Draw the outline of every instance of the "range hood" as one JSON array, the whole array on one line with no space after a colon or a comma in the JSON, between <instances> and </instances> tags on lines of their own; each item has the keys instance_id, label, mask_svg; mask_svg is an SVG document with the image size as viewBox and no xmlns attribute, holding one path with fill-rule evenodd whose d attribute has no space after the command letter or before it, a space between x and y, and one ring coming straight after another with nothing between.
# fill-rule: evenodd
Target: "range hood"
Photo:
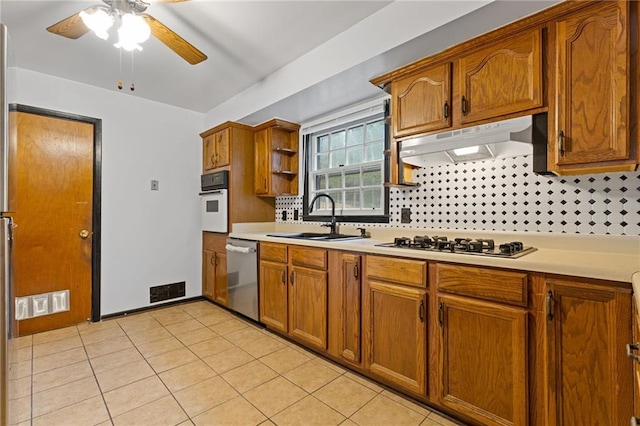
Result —
<instances>
[{"instance_id":1,"label":"range hood","mask_svg":"<svg viewBox=\"0 0 640 426\"><path fill-rule=\"evenodd\" d=\"M483 158L524 155L531 154L533 150L533 116L525 116L496 122L401 141L399 156L403 163L419 167L440 162L452 162L482 159L480 155L461 155L459 159L453 154L454 150L458 151L471 147L481 147L480 151L490 154ZM430 154L440 154L439 156Z\"/></svg>"}]
</instances>

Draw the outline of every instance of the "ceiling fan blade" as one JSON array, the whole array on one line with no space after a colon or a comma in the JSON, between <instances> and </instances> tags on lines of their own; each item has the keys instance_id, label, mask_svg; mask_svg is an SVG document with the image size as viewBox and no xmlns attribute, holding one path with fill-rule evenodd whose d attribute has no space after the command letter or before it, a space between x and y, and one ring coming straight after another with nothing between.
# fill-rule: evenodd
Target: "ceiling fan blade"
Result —
<instances>
[{"instance_id":1,"label":"ceiling fan blade","mask_svg":"<svg viewBox=\"0 0 640 426\"><path fill-rule=\"evenodd\" d=\"M193 65L197 64L207 59L207 56L184 39L149 14L143 13L142 16L150 27L152 35L158 39L164 44L188 62Z\"/></svg>"},{"instance_id":2,"label":"ceiling fan blade","mask_svg":"<svg viewBox=\"0 0 640 426\"><path fill-rule=\"evenodd\" d=\"M72 39L76 39L91 31L83 22L78 13L77 13L60 21L59 22L48 27L46 31ZM90 13L97 7L95 5L85 9L85 12Z\"/></svg>"}]
</instances>

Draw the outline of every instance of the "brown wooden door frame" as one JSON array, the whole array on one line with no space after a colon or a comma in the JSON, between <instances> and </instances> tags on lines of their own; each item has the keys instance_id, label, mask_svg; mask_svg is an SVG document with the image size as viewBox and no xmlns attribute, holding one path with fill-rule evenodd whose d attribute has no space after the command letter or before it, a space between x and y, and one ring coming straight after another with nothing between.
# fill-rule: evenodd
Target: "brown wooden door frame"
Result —
<instances>
[{"instance_id":1,"label":"brown wooden door frame","mask_svg":"<svg viewBox=\"0 0 640 426\"><path fill-rule=\"evenodd\" d=\"M101 255L101 170L102 160L101 156L102 136L102 119L75 114L19 104L10 104L10 110L50 117L70 120L93 124L93 166L92 211L93 232L92 236L91 289L91 321L96 322L101 320L101 295L100 291L101 287L100 277Z\"/></svg>"}]
</instances>

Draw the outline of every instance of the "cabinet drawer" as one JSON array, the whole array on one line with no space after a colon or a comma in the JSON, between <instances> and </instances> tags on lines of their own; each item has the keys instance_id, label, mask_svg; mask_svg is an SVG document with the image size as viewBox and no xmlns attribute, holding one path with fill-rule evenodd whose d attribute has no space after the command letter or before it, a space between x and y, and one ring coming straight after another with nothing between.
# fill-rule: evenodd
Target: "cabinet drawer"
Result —
<instances>
[{"instance_id":1,"label":"cabinet drawer","mask_svg":"<svg viewBox=\"0 0 640 426\"><path fill-rule=\"evenodd\" d=\"M260 246L260 259L283 263L287 263L287 246L283 244L272 243L266 242L261 242L259 248Z\"/></svg>"},{"instance_id":2,"label":"cabinet drawer","mask_svg":"<svg viewBox=\"0 0 640 426\"><path fill-rule=\"evenodd\" d=\"M208 232L203 232L203 250L214 251L220 253L226 253L226 242L228 235Z\"/></svg>"},{"instance_id":3,"label":"cabinet drawer","mask_svg":"<svg viewBox=\"0 0 640 426\"><path fill-rule=\"evenodd\" d=\"M426 261L420 261L388 257L372 256L367 256L366 261L366 273L368 278L373 278L385 281L395 282L401 284L426 288Z\"/></svg>"},{"instance_id":4,"label":"cabinet drawer","mask_svg":"<svg viewBox=\"0 0 640 426\"><path fill-rule=\"evenodd\" d=\"M439 291L468 296L494 301L498 301L520 306L527 306L527 273L497 270L486 268L438 263L434 265L436 284Z\"/></svg>"},{"instance_id":5,"label":"cabinet drawer","mask_svg":"<svg viewBox=\"0 0 640 426\"><path fill-rule=\"evenodd\" d=\"M327 269L327 251L324 249L300 246L289 246L289 248L293 265L325 270Z\"/></svg>"}]
</instances>

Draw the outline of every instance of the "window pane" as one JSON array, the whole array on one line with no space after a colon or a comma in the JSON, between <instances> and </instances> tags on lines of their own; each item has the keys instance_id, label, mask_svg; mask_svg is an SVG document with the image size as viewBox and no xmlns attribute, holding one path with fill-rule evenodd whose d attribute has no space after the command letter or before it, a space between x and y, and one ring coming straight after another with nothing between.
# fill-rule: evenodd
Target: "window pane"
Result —
<instances>
[{"instance_id":1,"label":"window pane","mask_svg":"<svg viewBox=\"0 0 640 426\"><path fill-rule=\"evenodd\" d=\"M364 170L362 174L363 186L369 186L378 185L382 184L382 174L380 169L370 169L368 170Z\"/></svg>"},{"instance_id":2,"label":"window pane","mask_svg":"<svg viewBox=\"0 0 640 426\"><path fill-rule=\"evenodd\" d=\"M383 160L384 154L383 141L378 141L365 145L365 161Z\"/></svg>"},{"instance_id":3,"label":"window pane","mask_svg":"<svg viewBox=\"0 0 640 426\"><path fill-rule=\"evenodd\" d=\"M334 174L329 174L329 186L328 186L330 189L335 188L342 188L342 174L340 173L332 173Z\"/></svg>"},{"instance_id":4,"label":"window pane","mask_svg":"<svg viewBox=\"0 0 640 426\"><path fill-rule=\"evenodd\" d=\"M354 187L359 187L360 185L360 171L358 170L356 171L346 172L345 175L345 188Z\"/></svg>"},{"instance_id":5,"label":"window pane","mask_svg":"<svg viewBox=\"0 0 640 426\"><path fill-rule=\"evenodd\" d=\"M330 154L331 158L330 165L331 168L337 167L344 166L345 162L345 153L344 149L339 151L332 151Z\"/></svg>"},{"instance_id":6,"label":"window pane","mask_svg":"<svg viewBox=\"0 0 640 426\"><path fill-rule=\"evenodd\" d=\"M342 197L342 192L340 191L329 191L328 194L334 199L335 203L335 209L337 210L343 208ZM331 208L329 201L327 204L327 209ZM338 210L335 214L339 214Z\"/></svg>"},{"instance_id":7,"label":"window pane","mask_svg":"<svg viewBox=\"0 0 640 426\"><path fill-rule=\"evenodd\" d=\"M321 154L317 156L317 160L316 164L317 164L316 170L319 170L329 168L329 157L328 153L324 153L326 154Z\"/></svg>"},{"instance_id":8,"label":"window pane","mask_svg":"<svg viewBox=\"0 0 640 426\"><path fill-rule=\"evenodd\" d=\"M317 138L317 152L325 152L329 150L329 137L328 135L324 135Z\"/></svg>"},{"instance_id":9,"label":"window pane","mask_svg":"<svg viewBox=\"0 0 640 426\"><path fill-rule=\"evenodd\" d=\"M326 175L322 174L323 175L316 175L315 180L315 189L318 190L322 190L326 189L327 179L326 180Z\"/></svg>"},{"instance_id":10,"label":"window pane","mask_svg":"<svg viewBox=\"0 0 640 426\"><path fill-rule=\"evenodd\" d=\"M330 204L329 200L325 197L321 197L316 200L312 205L313 211L330 209ZM313 196L317 195L317 193L312 193Z\"/></svg>"},{"instance_id":11,"label":"window pane","mask_svg":"<svg viewBox=\"0 0 640 426\"><path fill-rule=\"evenodd\" d=\"M369 208L382 209L382 203L381 190L374 188L366 188L368 189L363 189L362 194L363 198L362 207L365 208Z\"/></svg>"},{"instance_id":12,"label":"window pane","mask_svg":"<svg viewBox=\"0 0 640 426\"><path fill-rule=\"evenodd\" d=\"M383 119L378 121L367 124L366 129L366 141L380 140L384 139L384 123Z\"/></svg>"},{"instance_id":13,"label":"window pane","mask_svg":"<svg viewBox=\"0 0 640 426\"><path fill-rule=\"evenodd\" d=\"M363 143L364 129L364 125L359 126L348 129L347 138L347 146L351 146L361 144Z\"/></svg>"},{"instance_id":14,"label":"window pane","mask_svg":"<svg viewBox=\"0 0 640 426\"><path fill-rule=\"evenodd\" d=\"M331 134L331 149L333 150L341 148L344 148L345 144L345 132L343 129L342 131L336 132Z\"/></svg>"},{"instance_id":15,"label":"window pane","mask_svg":"<svg viewBox=\"0 0 640 426\"><path fill-rule=\"evenodd\" d=\"M350 191L345 191L345 193L344 208L351 209L355 209L360 208L360 191L358 190L348 190Z\"/></svg>"},{"instance_id":16,"label":"window pane","mask_svg":"<svg viewBox=\"0 0 640 426\"><path fill-rule=\"evenodd\" d=\"M347 164L350 165L359 164L363 162L363 147L361 146L357 146L355 147L347 148Z\"/></svg>"}]
</instances>

